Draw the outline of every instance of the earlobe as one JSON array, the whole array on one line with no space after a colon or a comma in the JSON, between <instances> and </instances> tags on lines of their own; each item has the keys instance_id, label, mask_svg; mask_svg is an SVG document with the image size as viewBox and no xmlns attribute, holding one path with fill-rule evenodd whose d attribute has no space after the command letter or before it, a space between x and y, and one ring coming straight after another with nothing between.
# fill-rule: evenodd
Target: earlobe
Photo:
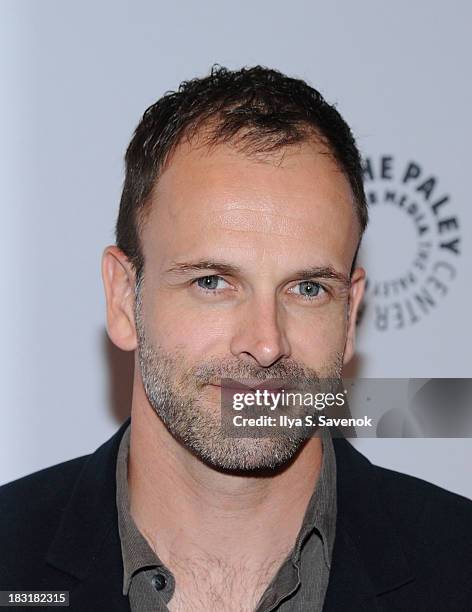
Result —
<instances>
[{"instance_id":1,"label":"earlobe","mask_svg":"<svg viewBox=\"0 0 472 612\"><path fill-rule=\"evenodd\" d=\"M351 283L348 318L348 325L346 341L343 362L344 366L350 361L353 356L354 352L356 328L357 317L360 306L364 295L366 274L364 268L356 268L351 275Z\"/></svg>"},{"instance_id":2,"label":"earlobe","mask_svg":"<svg viewBox=\"0 0 472 612\"><path fill-rule=\"evenodd\" d=\"M134 317L134 273L131 265L124 252L113 244L105 248L102 257L102 278L105 292L106 302L107 332L112 342L121 349L126 351L135 350L137 345Z\"/></svg>"}]
</instances>

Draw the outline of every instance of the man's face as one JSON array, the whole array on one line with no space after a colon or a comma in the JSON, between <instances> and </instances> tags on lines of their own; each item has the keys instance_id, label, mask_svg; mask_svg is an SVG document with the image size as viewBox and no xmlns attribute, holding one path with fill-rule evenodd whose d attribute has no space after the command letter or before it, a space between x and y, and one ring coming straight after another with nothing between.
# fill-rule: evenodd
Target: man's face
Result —
<instances>
[{"instance_id":1,"label":"man's face","mask_svg":"<svg viewBox=\"0 0 472 612\"><path fill-rule=\"evenodd\" d=\"M300 438L243 439L225 438L220 429L221 377L253 382L285 378L316 381L318 377L339 377L345 353L351 303L351 323L363 290L350 294L349 276L359 234L352 193L348 182L330 156L314 143L306 143L257 160L223 144L210 150L185 144L179 146L155 187L151 211L141 236L145 264L143 282L137 294L136 311L139 368L147 398L175 438L206 462L220 469L249 470L277 468L289 462L303 442Z\"/></svg>"}]
</instances>

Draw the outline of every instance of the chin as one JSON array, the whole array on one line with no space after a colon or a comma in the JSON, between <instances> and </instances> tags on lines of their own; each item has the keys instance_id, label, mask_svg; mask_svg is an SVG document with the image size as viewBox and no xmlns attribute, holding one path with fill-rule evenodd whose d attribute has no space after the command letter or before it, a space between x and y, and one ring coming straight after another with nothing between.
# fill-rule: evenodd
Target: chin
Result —
<instances>
[{"instance_id":1,"label":"chin","mask_svg":"<svg viewBox=\"0 0 472 612\"><path fill-rule=\"evenodd\" d=\"M185 445L197 458L210 467L222 472L252 475L272 473L283 471L295 458L305 441L301 439L279 437L277 438L224 438L219 444L215 441L211 444L193 443L186 441Z\"/></svg>"}]
</instances>

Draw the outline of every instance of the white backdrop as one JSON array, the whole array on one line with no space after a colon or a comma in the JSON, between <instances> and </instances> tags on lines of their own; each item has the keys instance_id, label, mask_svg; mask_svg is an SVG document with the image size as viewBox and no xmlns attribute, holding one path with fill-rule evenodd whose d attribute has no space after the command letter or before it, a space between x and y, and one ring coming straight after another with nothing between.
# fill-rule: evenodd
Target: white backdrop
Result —
<instances>
[{"instance_id":1,"label":"white backdrop","mask_svg":"<svg viewBox=\"0 0 472 612\"><path fill-rule=\"evenodd\" d=\"M472 10L467 0L381 3L374 0L317 2L266 0L225 3L209 0L199 2L119 1L1 1L0 54L2 93L0 100L0 162L2 294L0 304L3 344L1 371L0 483L95 449L114 432L129 410L130 355L117 350L107 341L100 260L103 247L112 241L123 175L122 157L132 132L145 108L182 80L207 73L214 61L232 68L260 63L306 79L339 108L354 130L363 153L371 161L372 225L366 237L363 260L373 280L360 330L356 373L373 377L471 377L470 279L472 214L469 196L472 88L469 76L472 45L469 33ZM470 440L361 440L355 444L377 463L422 477L472 498L472 446ZM417 271L416 284L402 288L398 281ZM416 259L423 248L426 267L419 271ZM432 278L435 272L443 274L443 288Z\"/></svg>"}]
</instances>

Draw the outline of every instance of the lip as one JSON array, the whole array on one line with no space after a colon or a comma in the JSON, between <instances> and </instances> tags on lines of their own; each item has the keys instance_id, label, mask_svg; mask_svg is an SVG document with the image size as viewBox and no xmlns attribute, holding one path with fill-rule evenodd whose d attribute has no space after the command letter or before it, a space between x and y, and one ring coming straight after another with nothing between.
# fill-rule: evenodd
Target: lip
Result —
<instances>
[{"instance_id":1,"label":"lip","mask_svg":"<svg viewBox=\"0 0 472 612\"><path fill-rule=\"evenodd\" d=\"M268 381L251 384L249 383L245 384L234 381L234 384L228 384L220 385L211 383L211 386L218 387L225 390L230 390L234 392L247 393L258 391L278 392L290 390L290 386Z\"/></svg>"},{"instance_id":2,"label":"lip","mask_svg":"<svg viewBox=\"0 0 472 612\"><path fill-rule=\"evenodd\" d=\"M229 391L242 393L251 391L251 387L241 386L234 386L224 385L224 386L212 383L208 385L213 387L222 389L223 390L227 390Z\"/></svg>"}]
</instances>

